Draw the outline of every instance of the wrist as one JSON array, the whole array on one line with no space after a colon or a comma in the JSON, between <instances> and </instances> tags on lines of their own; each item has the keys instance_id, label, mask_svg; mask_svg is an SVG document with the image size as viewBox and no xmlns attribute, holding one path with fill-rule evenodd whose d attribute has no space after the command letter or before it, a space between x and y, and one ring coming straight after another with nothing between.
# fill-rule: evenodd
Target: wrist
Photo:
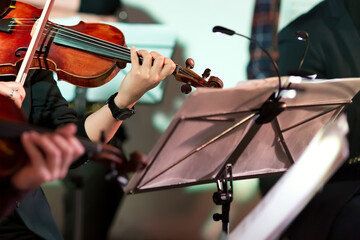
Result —
<instances>
[{"instance_id":1,"label":"wrist","mask_svg":"<svg viewBox=\"0 0 360 240\"><path fill-rule=\"evenodd\" d=\"M118 95L118 93L116 93L111 96L110 96L106 102L106 103L108 106L114 119L118 120L124 120L130 117L135 114L134 104L122 104L124 103L120 101L120 104L115 102L115 100ZM129 107L132 106L131 108Z\"/></svg>"},{"instance_id":2,"label":"wrist","mask_svg":"<svg viewBox=\"0 0 360 240\"><path fill-rule=\"evenodd\" d=\"M11 181L10 181L13 187L18 190L23 191L27 191L32 189L31 184L29 181L29 180L24 179L24 176L21 174L16 174L11 177Z\"/></svg>"},{"instance_id":3,"label":"wrist","mask_svg":"<svg viewBox=\"0 0 360 240\"><path fill-rule=\"evenodd\" d=\"M114 99L114 101L117 107L122 108L132 108L135 104L134 102L130 101L128 97L127 97L123 94L117 94Z\"/></svg>"}]
</instances>

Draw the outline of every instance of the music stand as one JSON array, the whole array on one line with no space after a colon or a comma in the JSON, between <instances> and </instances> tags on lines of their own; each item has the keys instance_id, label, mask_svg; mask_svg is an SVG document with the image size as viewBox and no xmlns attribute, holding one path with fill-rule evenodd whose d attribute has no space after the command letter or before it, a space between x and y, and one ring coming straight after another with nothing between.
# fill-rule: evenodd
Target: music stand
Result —
<instances>
[{"instance_id":1,"label":"music stand","mask_svg":"<svg viewBox=\"0 0 360 240\"><path fill-rule=\"evenodd\" d=\"M177 113L170 125L149 154L150 162L147 168L133 176L125 191L131 194L214 182L218 182L218 190L230 198L224 202L229 205L223 209L228 210L232 195L231 180L251 178L284 172L298 159L317 132L328 122L336 118L351 101L360 88L360 79L307 80L296 77L282 77L282 98L275 104L271 104L271 98L278 89L278 78L272 78L243 82L239 86L229 89L198 89L188 97L181 108ZM228 222L223 222L223 230L228 233ZM226 213L222 213L219 218L226 221ZM297 94L292 98L286 98L293 93Z\"/></svg>"}]
</instances>

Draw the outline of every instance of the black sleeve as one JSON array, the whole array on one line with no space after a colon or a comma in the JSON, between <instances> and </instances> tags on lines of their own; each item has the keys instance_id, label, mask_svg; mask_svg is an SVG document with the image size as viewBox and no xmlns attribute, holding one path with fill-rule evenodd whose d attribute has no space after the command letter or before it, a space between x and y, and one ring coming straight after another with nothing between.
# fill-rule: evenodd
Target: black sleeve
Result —
<instances>
[{"instance_id":1,"label":"black sleeve","mask_svg":"<svg viewBox=\"0 0 360 240\"><path fill-rule=\"evenodd\" d=\"M11 184L10 179L11 178L6 178L8 179L2 179L0 182L0 222L5 217L9 215L14 209L16 205L16 201L18 201L22 199L28 192L26 191L21 191L17 189Z\"/></svg>"},{"instance_id":2,"label":"black sleeve","mask_svg":"<svg viewBox=\"0 0 360 240\"><path fill-rule=\"evenodd\" d=\"M30 123L51 129L55 129L69 123L75 123L77 126L77 136L88 139L84 126L84 124L86 117L78 119L75 111L68 106L68 102L64 99L58 87L56 82L53 78L53 73L49 71L38 71L31 77L31 87L32 103ZM76 166L80 165L89 159L86 155L77 162Z\"/></svg>"},{"instance_id":3,"label":"black sleeve","mask_svg":"<svg viewBox=\"0 0 360 240\"><path fill-rule=\"evenodd\" d=\"M58 87L56 82L53 78L52 72L48 71L38 71L31 77L31 112L29 122L33 124L48 128L54 129L66 124L71 123L75 123L78 121L76 113L73 109L69 108L68 103L63 97Z\"/></svg>"},{"instance_id":4,"label":"black sleeve","mask_svg":"<svg viewBox=\"0 0 360 240\"><path fill-rule=\"evenodd\" d=\"M81 0L81 2L79 12L88 13L90 13L102 15L108 15L115 14L115 13L120 6L120 0L104 0L98 1L100 0Z\"/></svg>"}]
</instances>

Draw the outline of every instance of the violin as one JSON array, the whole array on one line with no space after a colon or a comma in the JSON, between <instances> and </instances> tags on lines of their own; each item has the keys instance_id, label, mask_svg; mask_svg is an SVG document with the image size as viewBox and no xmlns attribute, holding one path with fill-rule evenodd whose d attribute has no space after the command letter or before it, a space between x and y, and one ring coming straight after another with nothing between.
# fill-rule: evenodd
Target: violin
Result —
<instances>
[{"instance_id":1,"label":"violin","mask_svg":"<svg viewBox=\"0 0 360 240\"><path fill-rule=\"evenodd\" d=\"M11 176L28 163L28 158L25 151L22 146L20 139L21 134L26 131L36 131L40 133L50 133L52 130L35 126L25 123L25 118L21 110L17 108L14 102L10 99L0 94L1 109L0 114L0 179ZM106 163L109 163L112 171L117 173L122 172L134 171L140 166L137 164L141 162L140 156L134 156L131 161L127 161L122 151L117 148L107 144L95 143L83 138L78 138L84 147L88 158L94 161Z\"/></svg>"},{"instance_id":2,"label":"violin","mask_svg":"<svg viewBox=\"0 0 360 240\"><path fill-rule=\"evenodd\" d=\"M46 26L41 38L30 67L32 69L46 69L57 73L58 78L80 87L98 87L110 81L121 69L125 68L126 64L131 62L130 53L130 49L126 47L125 38L122 32L115 27L107 24L99 23L88 23L80 22L76 25L72 26L64 26L47 21ZM3 10L3 16L0 20L0 52L2 53L0 57L0 75L16 75L26 52L31 38L30 32L34 25L43 10L25 3L6 0L5 2L11 5L5 10ZM219 78L212 76L207 80L210 74L210 69L206 69L201 77L191 70L194 66L194 61L191 59L187 59L184 67L177 65L173 74L178 81L185 83L181 88L181 91L186 94L191 92L191 87L206 87L223 88L223 83ZM143 58L139 57L141 64Z\"/></svg>"}]
</instances>

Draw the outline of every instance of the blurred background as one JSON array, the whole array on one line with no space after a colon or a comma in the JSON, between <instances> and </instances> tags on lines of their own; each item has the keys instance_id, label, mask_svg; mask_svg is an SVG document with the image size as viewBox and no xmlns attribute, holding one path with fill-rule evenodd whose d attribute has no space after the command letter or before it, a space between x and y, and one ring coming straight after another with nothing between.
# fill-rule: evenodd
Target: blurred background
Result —
<instances>
[{"instance_id":1,"label":"blurred background","mask_svg":"<svg viewBox=\"0 0 360 240\"><path fill-rule=\"evenodd\" d=\"M99 17L99 20L118 27L124 34L127 46L135 45L139 49L145 49L158 52L173 59L175 63L184 66L186 58L194 58L195 64L193 71L201 75L206 68L211 68L211 75L219 77L224 82L224 88L234 87L238 82L256 78L263 78L271 76L271 70L251 70L250 62L262 57L251 51L250 42L242 37L213 34L212 28L218 25L226 27L247 36L254 36L271 54L276 59L276 33L290 21L316 4L320 0L300 0L265 1L253 0L241 1L233 0L217 1L213 0L181 1L154 0L150 1L134 0L121 0L114 12L115 21ZM221 211L221 207L215 205L211 197L217 189L215 184L209 184L123 196L118 206L113 208L113 219L110 223L108 237L110 239L218 239L222 224L211 219L213 214ZM136 150L148 154L167 127L187 96L180 92L182 83L178 82L171 76L158 87L144 96L136 106L137 112L134 117L124 122L127 140L121 145L127 154ZM96 89L80 89L59 80L59 85L65 98L76 108L83 112L99 107L118 87L123 77L130 68L129 65L110 82ZM234 228L261 199L258 189L258 179L248 179L234 182L234 199L231 205L230 218L230 229ZM61 230L65 231L66 220L63 199L66 191L63 181L45 184L44 189L51 205L54 216ZM51 20L66 25L76 24L80 20L88 21L86 15L80 14L54 16ZM266 31L265 25L256 27L260 23L271 25L268 35L256 35L256 31ZM267 8L258 8L261 14L255 15L255 4L264 4ZM106 201L101 201L97 205L93 205L91 209L102 208ZM104 220L100 217L92 221L99 224ZM82 207L83 203L75 202L77 208ZM81 110L81 105L85 106L86 110ZM82 166L78 172L81 177ZM74 222L74 228L79 223ZM100 197L107 198L99 193Z\"/></svg>"}]
</instances>

